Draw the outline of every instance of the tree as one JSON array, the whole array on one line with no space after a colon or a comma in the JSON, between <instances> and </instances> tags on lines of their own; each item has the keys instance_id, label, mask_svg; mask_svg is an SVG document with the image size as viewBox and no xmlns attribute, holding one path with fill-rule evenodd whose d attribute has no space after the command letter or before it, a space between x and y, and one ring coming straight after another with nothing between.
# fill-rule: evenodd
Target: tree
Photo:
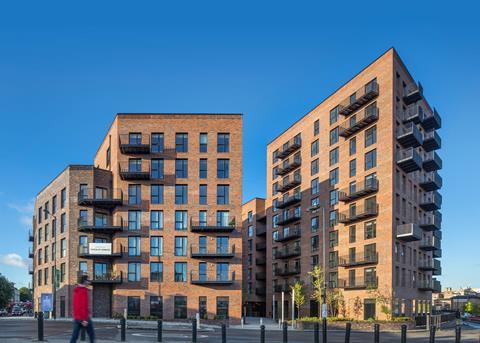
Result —
<instances>
[{"instance_id":1,"label":"tree","mask_svg":"<svg viewBox=\"0 0 480 343\"><path fill-rule=\"evenodd\" d=\"M392 309L393 295L391 290L386 289L382 292L381 290L377 289L370 289L369 292L375 299L376 303L380 304L380 308L382 313L386 316L387 320L390 320L392 315Z\"/></svg>"},{"instance_id":2,"label":"tree","mask_svg":"<svg viewBox=\"0 0 480 343\"><path fill-rule=\"evenodd\" d=\"M21 287L19 290L20 301L23 302L31 302L32 300L32 295L30 291L31 290L26 287Z\"/></svg>"},{"instance_id":3,"label":"tree","mask_svg":"<svg viewBox=\"0 0 480 343\"><path fill-rule=\"evenodd\" d=\"M341 311L344 316L345 316L344 303L344 298L342 293L340 289L334 289L327 294L327 302L326 300L329 310L329 311L330 316L337 317Z\"/></svg>"},{"instance_id":4,"label":"tree","mask_svg":"<svg viewBox=\"0 0 480 343\"><path fill-rule=\"evenodd\" d=\"M305 302L305 296L303 292L303 288L302 284L298 281L291 287L292 292L294 292L293 294L293 298L295 306L297 307L298 317L300 317L300 308Z\"/></svg>"},{"instance_id":5,"label":"tree","mask_svg":"<svg viewBox=\"0 0 480 343\"><path fill-rule=\"evenodd\" d=\"M2 275L0 275L0 309L2 309L6 307L10 302L13 297L14 293L14 287L13 285L7 278Z\"/></svg>"},{"instance_id":6,"label":"tree","mask_svg":"<svg viewBox=\"0 0 480 343\"><path fill-rule=\"evenodd\" d=\"M469 302L465 303L464 308L464 312L472 314L474 313L475 306L474 305L471 301L467 301Z\"/></svg>"},{"instance_id":7,"label":"tree","mask_svg":"<svg viewBox=\"0 0 480 343\"><path fill-rule=\"evenodd\" d=\"M311 298L317 301L318 305L319 304L323 303L323 299L324 281L324 274L322 268L319 266L315 266L314 268L309 274L312 278L312 285L313 289L312 293ZM320 317L320 312L319 315Z\"/></svg>"},{"instance_id":8,"label":"tree","mask_svg":"<svg viewBox=\"0 0 480 343\"><path fill-rule=\"evenodd\" d=\"M362 311L362 309L363 305L361 300L359 296L358 296L354 299L353 310L353 311L355 319L357 319L359 318Z\"/></svg>"}]
</instances>

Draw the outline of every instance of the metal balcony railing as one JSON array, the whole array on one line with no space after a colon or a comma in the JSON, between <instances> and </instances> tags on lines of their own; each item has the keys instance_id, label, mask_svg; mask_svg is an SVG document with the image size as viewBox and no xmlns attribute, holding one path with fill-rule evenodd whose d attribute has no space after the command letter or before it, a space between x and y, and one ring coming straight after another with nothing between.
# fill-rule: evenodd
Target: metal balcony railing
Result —
<instances>
[{"instance_id":1,"label":"metal balcony railing","mask_svg":"<svg viewBox=\"0 0 480 343\"><path fill-rule=\"evenodd\" d=\"M278 268L274 269L274 275L277 276L283 276L281 277L287 276L296 275L301 273L301 269L300 266L293 266L295 267L282 268Z\"/></svg>"},{"instance_id":2,"label":"metal balcony railing","mask_svg":"<svg viewBox=\"0 0 480 343\"><path fill-rule=\"evenodd\" d=\"M443 180L441 176L435 171L423 174L420 178L419 185L424 191L433 191L437 190L441 188L443 184Z\"/></svg>"},{"instance_id":3,"label":"metal balcony railing","mask_svg":"<svg viewBox=\"0 0 480 343\"><path fill-rule=\"evenodd\" d=\"M227 273L215 273L215 271L210 272L210 271L205 272L205 273L197 271L190 271L190 280L191 284L220 285L232 285L235 281L235 272Z\"/></svg>"},{"instance_id":4,"label":"metal balcony railing","mask_svg":"<svg viewBox=\"0 0 480 343\"><path fill-rule=\"evenodd\" d=\"M418 241L422 239L423 235L423 233L421 229L418 225L411 223L407 223L409 224L405 224L399 225L397 227L397 231L396 238L399 240L406 242Z\"/></svg>"},{"instance_id":5,"label":"metal balcony railing","mask_svg":"<svg viewBox=\"0 0 480 343\"><path fill-rule=\"evenodd\" d=\"M119 162L119 170L120 176L122 180L146 180L150 179L150 163L146 160L142 160L141 163L133 163L129 161L127 162Z\"/></svg>"},{"instance_id":6,"label":"metal balcony railing","mask_svg":"<svg viewBox=\"0 0 480 343\"><path fill-rule=\"evenodd\" d=\"M113 217L108 216L106 222L102 219L98 218L84 217L79 217L77 220L77 227L79 231L89 232L106 233L112 233L121 231L125 228L124 222L122 217L118 216Z\"/></svg>"},{"instance_id":7,"label":"metal balcony railing","mask_svg":"<svg viewBox=\"0 0 480 343\"><path fill-rule=\"evenodd\" d=\"M349 255L343 257L339 257L339 266L346 267L351 267L360 265L377 264L378 262L378 253L376 252L366 252L362 254Z\"/></svg>"},{"instance_id":8,"label":"metal balcony railing","mask_svg":"<svg viewBox=\"0 0 480 343\"><path fill-rule=\"evenodd\" d=\"M363 204L358 206L352 207L349 210L339 213L339 222L345 224L354 222L377 216L378 212L378 204L372 204L374 205L366 204L368 205Z\"/></svg>"},{"instance_id":9,"label":"metal balcony railing","mask_svg":"<svg viewBox=\"0 0 480 343\"><path fill-rule=\"evenodd\" d=\"M281 150L278 155L279 158L282 159L286 158L301 147L302 143L301 137L297 136L295 136L295 137L291 139L283 145Z\"/></svg>"},{"instance_id":10,"label":"metal balcony railing","mask_svg":"<svg viewBox=\"0 0 480 343\"><path fill-rule=\"evenodd\" d=\"M279 234L274 240L277 242L285 242L291 240L297 239L301 237L301 229L299 228L294 228L296 229L291 229L286 232L284 231L285 232L281 235Z\"/></svg>"},{"instance_id":11,"label":"metal balcony railing","mask_svg":"<svg viewBox=\"0 0 480 343\"><path fill-rule=\"evenodd\" d=\"M441 292L441 282L433 278L430 280L420 280L417 284L417 288L421 291L431 291L435 293L437 293Z\"/></svg>"},{"instance_id":12,"label":"metal balcony railing","mask_svg":"<svg viewBox=\"0 0 480 343\"><path fill-rule=\"evenodd\" d=\"M350 96L348 97L339 104L340 109L339 114L347 116L353 113L373 99L378 96L379 92L379 87L376 80L372 80L364 86L357 90L354 97Z\"/></svg>"},{"instance_id":13,"label":"metal balcony railing","mask_svg":"<svg viewBox=\"0 0 480 343\"><path fill-rule=\"evenodd\" d=\"M276 206L276 208L281 209L283 209L290 206L298 203L301 202L301 194L300 192L296 192L298 193L294 193L292 196L286 197L284 197L283 200L278 202Z\"/></svg>"},{"instance_id":14,"label":"metal balcony railing","mask_svg":"<svg viewBox=\"0 0 480 343\"><path fill-rule=\"evenodd\" d=\"M264 227L258 227L257 225L256 230L256 236L259 236L266 235L266 228Z\"/></svg>"},{"instance_id":15,"label":"metal balcony railing","mask_svg":"<svg viewBox=\"0 0 480 343\"><path fill-rule=\"evenodd\" d=\"M264 272L258 272L256 273L255 274L255 279L261 281L266 280L266 273Z\"/></svg>"},{"instance_id":16,"label":"metal balcony railing","mask_svg":"<svg viewBox=\"0 0 480 343\"><path fill-rule=\"evenodd\" d=\"M281 166L282 167L279 167L277 171L277 175L283 176L293 171L299 167L301 166L301 158L299 154L297 154L287 160L284 160Z\"/></svg>"},{"instance_id":17,"label":"metal balcony railing","mask_svg":"<svg viewBox=\"0 0 480 343\"><path fill-rule=\"evenodd\" d=\"M424 271L432 271L436 268L434 268L434 263L432 258L427 258L418 261L418 269Z\"/></svg>"},{"instance_id":18,"label":"metal balcony railing","mask_svg":"<svg viewBox=\"0 0 480 343\"><path fill-rule=\"evenodd\" d=\"M429 132L425 132L423 136L423 146L424 150L428 152L442 148L441 147L441 138L437 132L435 131L431 131Z\"/></svg>"},{"instance_id":19,"label":"metal balcony railing","mask_svg":"<svg viewBox=\"0 0 480 343\"><path fill-rule=\"evenodd\" d=\"M421 124L425 131L435 130L441 128L441 118L435 108L432 113L425 113L425 114L421 123Z\"/></svg>"},{"instance_id":20,"label":"metal balcony railing","mask_svg":"<svg viewBox=\"0 0 480 343\"><path fill-rule=\"evenodd\" d=\"M356 183L354 187L350 186L339 191L338 196L339 194L339 200L345 202L349 202L360 198L378 191L378 179L368 179L368 180L361 182Z\"/></svg>"},{"instance_id":21,"label":"metal balcony railing","mask_svg":"<svg viewBox=\"0 0 480 343\"><path fill-rule=\"evenodd\" d=\"M404 148L414 148L418 147L423 144L423 138L421 133L417 126L411 122L403 125L398 126L397 130L397 134L396 138L400 145Z\"/></svg>"},{"instance_id":22,"label":"metal balcony railing","mask_svg":"<svg viewBox=\"0 0 480 343\"><path fill-rule=\"evenodd\" d=\"M34 257L34 252L32 247L29 247L28 250L28 254L29 258L33 259Z\"/></svg>"},{"instance_id":23,"label":"metal balcony railing","mask_svg":"<svg viewBox=\"0 0 480 343\"><path fill-rule=\"evenodd\" d=\"M214 248L204 246L200 246L192 244L190 247L190 253L192 258L233 258L235 254L235 245L230 246L218 246Z\"/></svg>"},{"instance_id":24,"label":"metal balcony railing","mask_svg":"<svg viewBox=\"0 0 480 343\"><path fill-rule=\"evenodd\" d=\"M440 209L442 204L442 198L441 194L436 191L434 191L430 192L424 193L419 205L424 211L432 211Z\"/></svg>"},{"instance_id":25,"label":"metal balcony railing","mask_svg":"<svg viewBox=\"0 0 480 343\"><path fill-rule=\"evenodd\" d=\"M404 93L403 96L403 100L406 105L409 105L417 102L423 98L423 88L419 81L417 86L417 84L413 84L406 88Z\"/></svg>"},{"instance_id":26,"label":"metal balcony railing","mask_svg":"<svg viewBox=\"0 0 480 343\"><path fill-rule=\"evenodd\" d=\"M34 235L32 230L30 229L28 233L28 238L29 242L34 242Z\"/></svg>"},{"instance_id":27,"label":"metal balcony railing","mask_svg":"<svg viewBox=\"0 0 480 343\"><path fill-rule=\"evenodd\" d=\"M339 288L344 288L345 290L364 289L376 289L378 286L378 277L371 277L367 278L361 277L362 278L346 279L344 280L342 279L338 281Z\"/></svg>"},{"instance_id":28,"label":"metal balcony railing","mask_svg":"<svg viewBox=\"0 0 480 343\"><path fill-rule=\"evenodd\" d=\"M378 120L379 116L379 110L377 107L369 106L362 112L357 113L355 116L352 116L343 122L340 126L339 135L346 138L352 135L366 127L377 120Z\"/></svg>"},{"instance_id":29,"label":"metal balcony railing","mask_svg":"<svg viewBox=\"0 0 480 343\"><path fill-rule=\"evenodd\" d=\"M301 248L298 246L291 248L287 246L287 247L282 248L275 251L274 252L274 258L277 259L285 259L293 257L296 257L301 255Z\"/></svg>"},{"instance_id":30,"label":"metal balcony railing","mask_svg":"<svg viewBox=\"0 0 480 343\"><path fill-rule=\"evenodd\" d=\"M125 154L146 154L150 153L150 135L146 134L140 134L136 133L132 134L123 134L119 135L119 139L120 151Z\"/></svg>"},{"instance_id":31,"label":"metal balcony railing","mask_svg":"<svg viewBox=\"0 0 480 343\"><path fill-rule=\"evenodd\" d=\"M398 165L401 169L407 173L410 173L417 170L420 170L422 166L422 158L414 148L407 148L409 149L398 150L396 160Z\"/></svg>"},{"instance_id":32,"label":"metal balcony railing","mask_svg":"<svg viewBox=\"0 0 480 343\"><path fill-rule=\"evenodd\" d=\"M423 239L420 243L419 248L424 251L430 251L437 250L441 249L441 239L438 238L434 236L433 236Z\"/></svg>"},{"instance_id":33,"label":"metal balcony railing","mask_svg":"<svg viewBox=\"0 0 480 343\"><path fill-rule=\"evenodd\" d=\"M120 188L111 189L107 189L98 187L96 188L87 188L82 190L78 192L78 204L81 206L89 206L103 208L111 209L115 207L123 205L123 192Z\"/></svg>"},{"instance_id":34,"label":"metal balcony railing","mask_svg":"<svg viewBox=\"0 0 480 343\"><path fill-rule=\"evenodd\" d=\"M192 218L190 218L190 231L195 232L230 232L234 230L236 226L235 217L227 217L229 218L221 217L222 218L216 217L208 217L203 220L195 220Z\"/></svg>"},{"instance_id":35,"label":"metal balcony railing","mask_svg":"<svg viewBox=\"0 0 480 343\"><path fill-rule=\"evenodd\" d=\"M255 247L257 251L261 251L266 250L266 242L259 242L257 243L256 243Z\"/></svg>"},{"instance_id":36,"label":"metal balcony railing","mask_svg":"<svg viewBox=\"0 0 480 343\"><path fill-rule=\"evenodd\" d=\"M437 211L433 211L433 212L420 220L420 225L419 225L423 230L428 231L439 230L441 229L442 215L441 213Z\"/></svg>"},{"instance_id":37,"label":"metal balcony railing","mask_svg":"<svg viewBox=\"0 0 480 343\"><path fill-rule=\"evenodd\" d=\"M413 104L409 106L408 106L406 110L403 114L403 123L407 123L411 122L415 124L418 124L422 122L424 115L423 107L417 104Z\"/></svg>"},{"instance_id":38,"label":"metal balcony railing","mask_svg":"<svg viewBox=\"0 0 480 343\"><path fill-rule=\"evenodd\" d=\"M255 261L256 265L265 265L266 263L266 258L262 257L258 257L260 258L256 258Z\"/></svg>"},{"instance_id":39,"label":"metal balcony railing","mask_svg":"<svg viewBox=\"0 0 480 343\"><path fill-rule=\"evenodd\" d=\"M301 215L300 211L289 211L288 210L287 215L283 215L282 217L277 220L277 225L282 226L284 226L297 221L301 220Z\"/></svg>"},{"instance_id":40,"label":"metal balcony railing","mask_svg":"<svg viewBox=\"0 0 480 343\"><path fill-rule=\"evenodd\" d=\"M442 161L438 154L434 151L430 151L432 152L428 152L423 160L423 169L427 172L436 171L442 169Z\"/></svg>"},{"instance_id":41,"label":"metal balcony railing","mask_svg":"<svg viewBox=\"0 0 480 343\"><path fill-rule=\"evenodd\" d=\"M301 177L300 175L296 175L292 178L294 179L287 178L289 179L284 179L281 186L278 187L277 192L283 193L288 191L301 184Z\"/></svg>"},{"instance_id":42,"label":"metal balcony railing","mask_svg":"<svg viewBox=\"0 0 480 343\"><path fill-rule=\"evenodd\" d=\"M274 285L273 287L273 291L276 293L286 292L290 292L291 290L291 285L287 284L282 284L284 285Z\"/></svg>"}]
</instances>

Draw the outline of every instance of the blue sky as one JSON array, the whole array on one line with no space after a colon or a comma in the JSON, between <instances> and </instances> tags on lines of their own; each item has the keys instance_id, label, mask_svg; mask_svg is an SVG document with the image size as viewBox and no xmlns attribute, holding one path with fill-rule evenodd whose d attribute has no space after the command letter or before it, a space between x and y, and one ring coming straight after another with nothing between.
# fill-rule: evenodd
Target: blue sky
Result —
<instances>
[{"instance_id":1,"label":"blue sky","mask_svg":"<svg viewBox=\"0 0 480 343\"><path fill-rule=\"evenodd\" d=\"M55 2L17 1L0 3L0 116L1 120L0 217L0 272L21 286L30 282L25 264L28 246L27 239L33 196L68 163L90 163L100 141L116 112L244 112L244 200L265 194L265 146L273 138L375 58L392 46L396 48L414 76L422 82L426 95L442 116L443 162L443 274L441 278L444 286L480 286L480 224L475 214L478 210L480 154L478 150L480 56L478 6L473 2L440 3L431 1L403 2L394 7L383 1L344 2L339 6L332 2L230 2L194 1L172 2L162 5L157 1L128 2L116 1Z\"/></svg>"}]
</instances>

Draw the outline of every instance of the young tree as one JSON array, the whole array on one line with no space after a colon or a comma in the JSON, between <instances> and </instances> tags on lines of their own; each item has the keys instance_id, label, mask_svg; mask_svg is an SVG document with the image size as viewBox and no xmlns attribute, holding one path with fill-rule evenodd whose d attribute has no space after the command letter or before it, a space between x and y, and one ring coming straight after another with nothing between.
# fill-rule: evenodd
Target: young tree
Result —
<instances>
[{"instance_id":1,"label":"young tree","mask_svg":"<svg viewBox=\"0 0 480 343\"><path fill-rule=\"evenodd\" d=\"M312 293L311 298L317 301L318 305L323 303L323 298L324 278L324 274L322 268L319 266L315 266L314 268L309 274L312 278L312 286L313 290ZM319 314L320 316L320 312L319 310Z\"/></svg>"},{"instance_id":2,"label":"young tree","mask_svg":"<svg viewBox=\"0 0 480 343\"><path fill-rule=\"evenodd\" d=\"M474 313L474 305L471 301L467 301L469 302L465 303L464 308L464 312L472 314Z\"/></svg>"},{"instance_id":3,"label":"young tree","mask_svg":"<svg viewBox=\"0 0 480 343\"><path fill-rule=\"evenodd\" d=\"M303 288L302 284L298 281L292 286L291 287L293 293L294 291L294 296L293 298L295 305L297 308L298 317L300 317L300 308L305 302L305 296L303 292Z\"/></svg>"},{"instance_id":4,"label":"young tree","mask_svg":"<svg viewBox=\"0 0 480 343\"><path fill-rule=\"evenodd\" d=\"M12 283L5 277L2 275L0 275L0 309L4 308L8 305L12 298L14 294L14 287Z\"/></svg>"},{"instance_id":5,"label":"young tree","mask_svg":"<svg viewBox=\"0 0 480 343\"><path fill-rule=\"evenodd\" d=\"M355 319L359 319L360 315L362 311L363 304L360 298L360 297L357 296L354 300L353 309L353 311Z\"/></svg>"},{"instance_id":6,"label":"young tree","mask_svg":"<svg viewBox=\"0 0 480 343\"><path fill-rule=\"evenodd\" d=\"M387 320L390 320L392 316L392 310L393 294L391 290L385 289L382 291L378 289L370 289L369 292L375 299L376 303L380 304L381 312L386 315Z\"/></svg>"},{"instance_id":7,"label":"young tree","mask_svg":"<svg viewBox=\"0 0 480 343\"><path fill-rule=\"evenodd\" d=\"M327 294L327 303L329 310L329 312L330 316L337 317L340 311L344 305L344 298L342 293L340 289L334 289Z\"/></svg>"},{"instance_id":8,"label":"young tree","mask_svg":"<svg viewBox=\"0 0 480 343\"><path fill-rule=\"evenodd\" d=\"M32 295L30 291L27 287L23 287L19 289L19 291L20 301L23 302L32 301Z\"/></svg>"}]
</instances>

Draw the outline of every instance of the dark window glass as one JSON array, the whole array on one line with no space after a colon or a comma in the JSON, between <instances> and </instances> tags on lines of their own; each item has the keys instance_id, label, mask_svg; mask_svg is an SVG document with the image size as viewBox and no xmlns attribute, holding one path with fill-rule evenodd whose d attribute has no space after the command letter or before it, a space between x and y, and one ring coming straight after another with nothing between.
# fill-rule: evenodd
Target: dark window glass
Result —
<instances>
[{"instance_id":1,"label":"dark window glass","mask_svg":"<svg viewBox=\"0 0 480 343\"><path fill-rule=\"evenodd\" d=\"M164 200L164 185L157 185L153 184L155 185L151 185L151 204L163 204Z\"/></svg>"},{"instance_id":2,"label":"dark window glass","mask_svg":"<svg viewBox=\"0 0 480 343\"><path fill-rule=\"evenodd\" d=\"M188 152L188 134L186 133L177 133L176 136L175 145L176 143L176 152Z\"/></svg>"},{"instance_id":3,"label":"dark window glass","mask_svg":"<svg viewBox=\"0 0 480 343\"><path fill-rule=\"evenodd\" d=\"M217 162L217 178L229 178L229 159L218 159Z\"/></svg>"},{"instance_id":4,"label":"dark window glass","mask_svg":"<svg viewBox=\"0 0 480 343\"><path fill-rule=\"evenodd\" d=\"M200 133L199 140L199 149L200 153L205 153L207 152L208 142L208 134L206 133Z\"/></svg>"},{"instance_id":5,"label":"dark window glass","mask_svg":"<svg viewBox=\"0 0 480 343\"><path fill-rule=\"evenodd\" d=\"M376 154L376 149L370 151L365 154L365 171L377 166L376 165L377 161L375 160L377 159Z\"/></svg>"},{"instance_id":6,"label":"dark window glass","mask_svg":"<svg viewBox=\"0 0 480 343\"><path fill-rule=\"evenodd\" d=\"M163 297L161 296L150 296L150 316L153 316L159 319L163 319Z\"/></svg>"},{"instance_id":7,"label":"dark window glass","mask_svg":"<svg viewBox=\"0 0 480 343\"><path fill-rule=\"evenodd\" d=\"M218 133L217 138L217 152L221 153L225 152L229 152L230 134L228 133Z\"/></svg>"},{"instance_id":8,"label":"dark window glass","mask_svg":"<svg viewBox=\"0 0 480 343\"><path fill-rule=\"evenodd\" d=\"M175 185L175 204L187 204L188 202L188 185Z\"/></svg>"},{"instance_id":9,"label":"dark window glass","mask_svg":"<svg viewBox=\"0 0 480 343\"><path fill-rule=\"evenodd\" d=\"M207 185L199 185L199 204L204 205L208 204L207 203Z\"/></svg>"},{"instance_id":10,"label":"dark window glass","mask_svg":"<svg viewBox=\"0 0 480 343\"><path fill-rule=\"evenodd\" d=\"M175 164L175 176L178 178L187 178L188 176L188 160L186 159L176 159Z\"/></svg>"},{"instance_id":11,"label":"dark window glass","mask_svg":"<svg viewBox=\"0 0 480 343\"><path fill-rule=\"evenodd\" d=\"M203 179L206 178L207 178L207 159L200 159L199 166L199 177Z\"/></svg>"},{"instance_id":12,"label":"dark window glass","mask_svg":"<svg viewBox=\"0 0 480 343\"><path fill-rule=\"evenodd\" d=\"M164 160L162 159L152 159L151 162L151 178L154 179L163 179L164 175Z\"/></svg>"},{"instance_id":13,"label":"dark window glass","mask_svg":"<svg viewBox=\"0 0 480 343\"><path fill-rule=\"evenodd\" d=\"M138 296L128 296L127 299L128 307L127 312L129 316L140 316L140 297Z\"/></svg>"},{"instance_id":14,"label":"dark window glass","mask_svg":"<svg viewBox=\"0 0 480 343\"><path fill-rule=\"evenodd\" d=\"M174 296L174 318L177 319L186 319L187 317L187 297L185 296Z\"/></svg>"},{"instance_id":15,"label":"dark window glass","mask_svg":"<svg viewBox=\"0 0 480 343\"><path fill-rule=\"evenodd\" d=\"M160 153L164 151L164 137L163 133L152 133L151 136L151 152L154 153Z\"/></svg>"},{"instance_id":16,"label":"dark window glass","mask_svg":"<svg viewBox=\"0 0 480 343\"><path fill-rule=\"evenodd\" d=\"M229 185L217 185L217 204L222 205L230 204L229 203Z\"/></svg>"}]
</instances>

